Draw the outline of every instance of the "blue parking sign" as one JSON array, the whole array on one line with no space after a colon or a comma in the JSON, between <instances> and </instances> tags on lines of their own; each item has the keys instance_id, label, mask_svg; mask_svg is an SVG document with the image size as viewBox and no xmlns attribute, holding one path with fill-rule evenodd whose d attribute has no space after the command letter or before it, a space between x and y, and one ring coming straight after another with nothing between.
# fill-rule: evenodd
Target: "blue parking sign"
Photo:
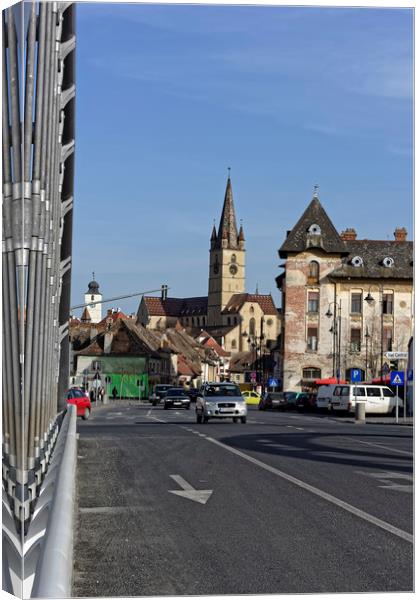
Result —
<instances>
[{"instance_id":1,"label":"blue parking sign","mask_svg":"<svg viewBox=\"0 0 420 600\"><path fill-rule=\"evenodd\" d=\"M399 386L403 386L404 384L404 371L391 371L390 376L390 385Z\"/></svg>"},{"instance_id":2,"label":"blue parking sign","mask_svg":"<svg viewBox=\"0 0 420 600\"><path fill-rule=\"evenodd\" d=\"M351 382L360 382L361 380L361 370L359 369L351 369L351 374L350 372L351 378Z\"/></svg>"}]
</instances>

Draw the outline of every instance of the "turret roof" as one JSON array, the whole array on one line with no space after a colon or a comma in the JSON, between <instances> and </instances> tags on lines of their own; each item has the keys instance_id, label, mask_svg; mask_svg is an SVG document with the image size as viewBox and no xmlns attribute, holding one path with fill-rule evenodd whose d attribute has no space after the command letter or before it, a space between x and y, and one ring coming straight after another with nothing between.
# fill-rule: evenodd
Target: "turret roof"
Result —
<instances>
[{"instance_id":1,"label":"turret roof","mask_svg":"<svg viewBox=\"0 0 420 600\"><path fill-rule=\"evenodd\" d=\"M219 227L217 238L220 245L223 239L227 239L229 249L230 248L237 248L238 242L238 233L235 214L231 181L230 177L228 177L223 207Z\"/></svg>"}]
</instances>

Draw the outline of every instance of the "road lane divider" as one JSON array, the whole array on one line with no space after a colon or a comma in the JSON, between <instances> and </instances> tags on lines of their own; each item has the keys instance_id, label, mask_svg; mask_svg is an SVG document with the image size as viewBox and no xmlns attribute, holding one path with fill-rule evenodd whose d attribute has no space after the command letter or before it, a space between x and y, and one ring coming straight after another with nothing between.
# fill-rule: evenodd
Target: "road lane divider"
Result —
<instances>
[{"instance_id":1,"label":"road lane divider","mask_svg":"<svg viewBox=\"0 0 420 600\"><path fill-rule=\"evenodd\" d=\"M206 436L206 440L226 450L263 469L315 495L376 526L412 544L414 540L413 535L390 524L322 490L257 459L216 439Z\"/></svg>"}]
</instances>

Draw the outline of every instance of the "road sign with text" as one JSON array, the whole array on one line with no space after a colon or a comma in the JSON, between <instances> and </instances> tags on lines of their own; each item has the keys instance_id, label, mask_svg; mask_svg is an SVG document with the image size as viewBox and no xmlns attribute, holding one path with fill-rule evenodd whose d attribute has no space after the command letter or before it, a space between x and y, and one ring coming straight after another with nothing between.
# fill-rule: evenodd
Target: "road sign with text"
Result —
<instances>
[{"instance_id":1,"label":"road sign with text","mask_svg":"<svg viewBox=\"0 0 420 600\"><path fill-rule=\"evenodd\" d=\"M359 369L351 369L351 374L350 372L351 378L351 382L360 382L361 380L361 370Z\"/></svg>"}]
</instances>

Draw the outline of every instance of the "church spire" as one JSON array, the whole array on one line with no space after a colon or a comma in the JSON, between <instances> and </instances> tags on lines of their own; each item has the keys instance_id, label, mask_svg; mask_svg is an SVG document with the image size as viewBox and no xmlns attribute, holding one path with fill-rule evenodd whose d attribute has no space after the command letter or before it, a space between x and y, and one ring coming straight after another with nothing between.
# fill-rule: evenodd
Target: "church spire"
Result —
<instances>
[{"instance_id":1,"label":"church spire","mask_svg":"<svg viewBox=\"0 0 420 600\"><path fill-rule=\"evenodd\" d=\"M231 181L230 176L230 168L226 188L224 202L217 238L220 246L223 246L222 241L227 239L227 247L232 248L237 248L238 240L238 233L235 214Z\"/></svg>"}]
</instances>

